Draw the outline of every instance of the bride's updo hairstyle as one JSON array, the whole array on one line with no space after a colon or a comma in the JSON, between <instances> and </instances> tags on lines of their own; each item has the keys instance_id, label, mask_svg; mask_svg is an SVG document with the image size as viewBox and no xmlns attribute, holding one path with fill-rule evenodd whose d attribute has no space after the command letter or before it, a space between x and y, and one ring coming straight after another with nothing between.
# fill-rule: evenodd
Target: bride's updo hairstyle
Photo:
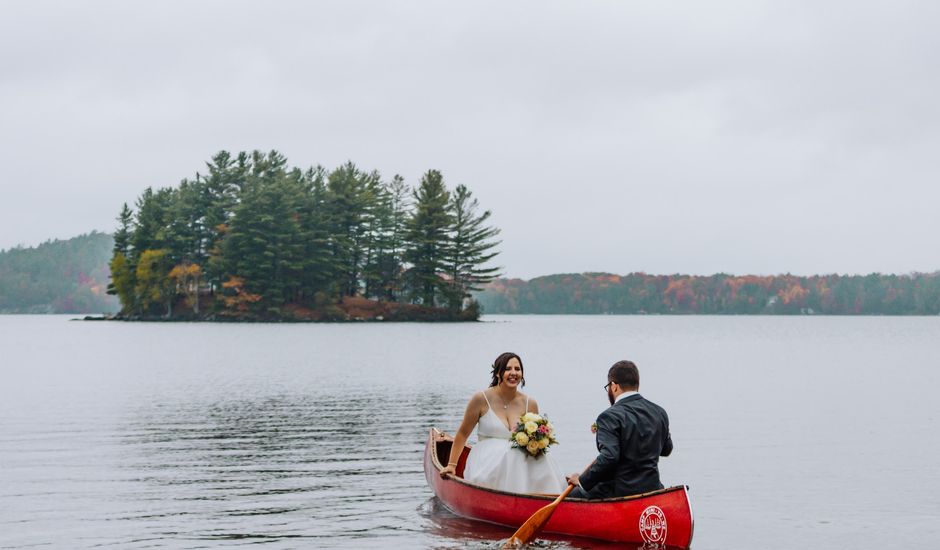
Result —
<instances>
[{"instance_id":1,"label":"bride's updo hairstyle","mask_svg":"<svg viewBox=\"0 0 940 550\"><path fill-rule=\"evenodd\" d=\"M507 368L509 362L513 357L519 361L520 369L522 374L521 381L521 385L525 387L524 368L521 358L517 354L510 352L505 352L498 356L492 366L492 378L490 387L494 387L498 385L501 380L503 375Z\"/></svg>"}]
</instances>

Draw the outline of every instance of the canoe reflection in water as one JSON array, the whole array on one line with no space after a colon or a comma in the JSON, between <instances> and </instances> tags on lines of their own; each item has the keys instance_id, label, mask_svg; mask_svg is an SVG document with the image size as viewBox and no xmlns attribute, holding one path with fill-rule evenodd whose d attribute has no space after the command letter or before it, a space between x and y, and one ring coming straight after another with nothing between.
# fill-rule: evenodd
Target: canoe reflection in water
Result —
<instances>
[{"instance_id":1,"label":"canoe reflection in water","mask_svg":"<svg viewBox=\"0 0 940 550\"><path fill-rule=\"evenodd\" d=\"M692 541L693 519L687 486L675 486L639 495L599 500L567 499L558 506L539 537L552 540L552 533L576 548L601 548L600 542L593 540L580 546L572 537L619 543L612 547L661 548L665 547L688 548ZM472 448L466 447L458 462L457 475L442 479L439 472L443 469L440 457L449 456L452 438L432 427L429 432L424 455L424 469L427 482L443 507L454 514L449 518L444 514L435 514L437 524L447 523L455 532L448 536L460 536L460 532L473 533L473 538L499 539L484 534L481 521L510 527L501 538L507 538L535 512L554 500L557 495L514 494L479 486L462 479L462 469ZM469 525L467 520L478 520Z\"/></svg>"},{"instance_id":2,"label":"canoe reflection in water","mask_svg":"<svg viewBox=\"0 0 940 550\"><path fill-rule=\"evenodd\" d=\"M476 520L461 517L453 513L435 496L422 503L417 512L425 518L428 533L441 540L440 544L432 547L439 550L452 549L468 550L477 549L495 550L503 547L515 529ZM592 539L559 535L548 533L540 533L537 539L524 548L539 549L566 550L596 549L603 550L680 550L678 547L649 545L637 543L611 542Z\"/></svg>"}]
</instances>

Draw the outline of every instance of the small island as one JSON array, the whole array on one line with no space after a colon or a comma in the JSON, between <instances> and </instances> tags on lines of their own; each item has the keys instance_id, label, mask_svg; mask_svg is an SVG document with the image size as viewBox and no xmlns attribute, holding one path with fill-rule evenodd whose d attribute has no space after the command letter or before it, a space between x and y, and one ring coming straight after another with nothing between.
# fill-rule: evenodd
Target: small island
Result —
<instances>
[{"instance_id":1,"label":"small island","mask_svg":"<svg viewBox=\"0 0 940 550\"><path fill-rule=\"evenodd\" d=\"M497 253L499 229L488 224L491 212L482 209L465 184L449 190L440 171L428 169L416 187L409 186L400 175L385 180L378 171L362 171L352 161L330 171L320 166L304 169L288 167L287 159L276 151L231 154L221 150L206 165L206 173L182 180L178 186L144 190L132 209L125 203L119 215L110 267L111 281L107 293L118 296L122 310L111 319L122 320L307 322L312 321L477 321L482 311L470 294L499 276L499 268L490 264Z\"/></svg>"}]
</instances>

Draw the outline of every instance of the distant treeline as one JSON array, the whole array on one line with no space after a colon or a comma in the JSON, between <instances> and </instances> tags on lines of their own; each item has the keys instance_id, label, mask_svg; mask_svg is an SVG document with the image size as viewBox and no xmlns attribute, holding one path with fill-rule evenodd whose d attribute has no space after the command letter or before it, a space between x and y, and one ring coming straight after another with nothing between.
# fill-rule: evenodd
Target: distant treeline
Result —
<instances>
[{"instance_id":1,"label":"distant treeline","mask_svg":"<svg viewBox=\"0 0 940 550\"><path fill-rule=\"evenodd\" d=\"M105 233L93 232L67 240L48 241L34 248L17 247L0 252L0 313L90 313L115 312L118 308L117 300L106 294L108 279L108 260L111 255L113 243L111 236Z\"/></svg>"},{"instance_id":2,"label":"distant treeline","mask_svg":"<svg viewBox=\"0 0 940 550\"><path fill-rule=\"evenodd\" d=\"M377 171L363 171L350 162L330 171L320 166L304 170L288 167L286 157L275 151L231 154L222 150L207 163L206 170L172 188L148 189L137 199L135 210L124 204L114 238L111 291L120 298L124 316L220 315L250 318L278 318L302 308L324 311L342 304L347 296L386 302L402 302L451 311L454 315L477 317L476 304L470 300L471 293L498 275L498 269L488 265L495 255L497 229L486 224L491 212L479 210L478 202L464 184L448 190L440 171L428 170L414 188L397 175L385 180Z\"/></svg>"},{"instance_id":3,"label":"distant treeline","mask_svg":"<svg viewBox=\"0 0 940 550\"><path fill-rule=\"evenodd\" d=\"M880 315L940 315L940 272L930 274L894 275L871 274L851 276L829 275L802 277L789 275L769 276L737 276L722 274L707 276L629 274L624 276L601 273L552 275L525 281L517 279L500 279L493 282L476 296L487 313L581 314L775 314Z\"/></svg>"}]
</instances>

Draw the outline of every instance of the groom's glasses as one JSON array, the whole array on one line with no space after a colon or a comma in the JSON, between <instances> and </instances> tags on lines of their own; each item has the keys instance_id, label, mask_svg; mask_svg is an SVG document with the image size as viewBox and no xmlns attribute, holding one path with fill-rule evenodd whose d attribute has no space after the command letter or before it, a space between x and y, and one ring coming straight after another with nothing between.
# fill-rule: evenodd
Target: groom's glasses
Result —
<instances>
[{"instance_id":1,"label":"groom's glasses","mask_svg":"<svg viewBox=\"0 0 940 550\"><path fill-rule=\"evenodd\" d=\"M604 391L607 392L608 392L610 387L613 383L614 382L608 382L604 387Z\"/></svg>"}]
</instances>

